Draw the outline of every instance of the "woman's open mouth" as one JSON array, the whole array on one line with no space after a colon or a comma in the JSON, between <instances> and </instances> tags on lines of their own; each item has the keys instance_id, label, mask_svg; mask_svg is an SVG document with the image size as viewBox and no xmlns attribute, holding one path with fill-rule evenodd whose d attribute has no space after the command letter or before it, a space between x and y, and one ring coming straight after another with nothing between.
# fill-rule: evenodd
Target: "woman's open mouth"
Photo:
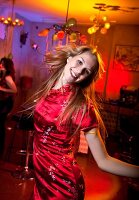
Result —
<instances>
[{"instance_id":1,"label":"woman's open mouth","mask_svg":"<svg viewBox=\"0 0 139 200\"><path fill-rule=\"evenodd\" d=\"M71 69L70 68L70 72L72 77L77 79L78 77L75 72Z\"/></svg>"}]
</instances>

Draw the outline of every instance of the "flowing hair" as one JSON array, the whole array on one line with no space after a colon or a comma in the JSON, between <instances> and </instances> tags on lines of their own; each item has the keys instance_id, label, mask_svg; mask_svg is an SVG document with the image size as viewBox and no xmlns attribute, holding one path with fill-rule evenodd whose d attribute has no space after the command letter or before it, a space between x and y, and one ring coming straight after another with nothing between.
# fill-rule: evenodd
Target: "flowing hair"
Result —
<instances>
[{"instance_id":1,"label":"flowing hair","mask_svg":"<svg viewBox=\"0 0 139 200\"><path fill-rule=\"evenodd\" d=\"M65 108L64 110L59 117L59 120L64 120L66 115L66 122L69 123L71 122L71 118L73 114L74 113L76 117L78 113L82 106L83 109L82 116L79 124L75 132L77 132L80 128L82 120L87 110L91 104L93 105L96 115L98 122L98 124L102 131L101 132L104 139L105 137L106 133L104 124L99 111L99 105L96 100L95 93L94 84L97 79L101 78L102 75L104 71L104 67L100 54L96 51L94 51L91 47L85 46L64 46L54 50L53 52L47 55L46 56L46 62L49 67L50 74L48 78L45 82L43 82L41 86L38 90L26 103L29 103L30 107L33 110L36 104L42 97L46 97L51 89L52 89L56 82L60 77L63 72L64 68L67 63L67 59L71 56L72 57L79 55L86 52L90 52L92 55L95 62L93 69L91 73L86 79L79 83L75 83L76 88L75 92L69 100L68 104Z\"/></svg>"}]
</instances>

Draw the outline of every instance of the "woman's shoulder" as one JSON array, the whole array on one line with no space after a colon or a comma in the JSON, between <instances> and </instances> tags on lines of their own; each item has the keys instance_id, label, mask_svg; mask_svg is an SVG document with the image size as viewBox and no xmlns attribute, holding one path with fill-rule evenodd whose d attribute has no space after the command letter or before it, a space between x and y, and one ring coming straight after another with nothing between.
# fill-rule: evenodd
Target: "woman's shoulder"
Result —
<instances>
[{"instance_id":1,"label":"woman's shoulder","mask_svg":"<svg viewBox=\"0 0 139 200\"><path fill-rule=\"evenodd\" d=\"M10 74L9 75L5 75L5 80L8 81L14 81L14 77Z\"/></svg>"}]
</instances>

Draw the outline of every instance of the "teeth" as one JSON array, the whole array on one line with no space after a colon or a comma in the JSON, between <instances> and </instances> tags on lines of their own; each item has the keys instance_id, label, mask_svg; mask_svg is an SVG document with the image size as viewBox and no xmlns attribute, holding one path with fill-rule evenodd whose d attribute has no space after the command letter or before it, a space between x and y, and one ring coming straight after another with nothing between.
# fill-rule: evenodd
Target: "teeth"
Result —
<instances>
[{"instance_id":1,"label":"teeth","mask_svg":"<svg viewBox=\"0 0 139 200\"><path fill-rule=\"evenodd\" d=\"M77 78L76 74L71 70L71 73L73 77Z\"/></svg>"}]
</instances>

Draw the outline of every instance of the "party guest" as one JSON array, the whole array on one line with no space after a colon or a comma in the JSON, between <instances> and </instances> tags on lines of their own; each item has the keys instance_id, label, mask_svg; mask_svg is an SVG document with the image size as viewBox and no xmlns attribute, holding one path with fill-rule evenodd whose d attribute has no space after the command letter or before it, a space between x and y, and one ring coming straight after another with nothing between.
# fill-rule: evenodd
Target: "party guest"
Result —
<instances>
[{"instance_id":1,"label":"party guest","mask_svg":"<svg viewBox=\"0 0 139 200\"><path fill-rule=\"evenodd\" d=\"M5 125L7 117L7 116L12 109L13 108L14 100L14 94L17 93L17 88L15 82L15 72L14 65L13 61L9 58L3 57L0 61L0 154L2 155L4 150L5 134Z\"/></svg>"},{"instance_id":2,"label":"party guest","mask_svg":"<svg viewBox=\"0 0 139 200\"><path fill-rule=\"evenodd\" d=\"M81 131L84 133L92 154L100 169L120 176L124 176L136 178L139 177L139 166L126 163L110 156L106 149L104 140L105 136L105 130L95 98L94 89L94 83L101 75L104 70L102 64L99 54L89 47L88 46L70 47L65 46L54 51L54 53L49 54L46 58L47 64L50 64L50 76L31 100L36 104L31 106L34 107L34 124L35 128L33 158L35 177L34 200L83 200L85 191L84 186L84 180L81 172L75 158L74 153L76 148L77 136Z\"/></svg>"}]
</instances>

